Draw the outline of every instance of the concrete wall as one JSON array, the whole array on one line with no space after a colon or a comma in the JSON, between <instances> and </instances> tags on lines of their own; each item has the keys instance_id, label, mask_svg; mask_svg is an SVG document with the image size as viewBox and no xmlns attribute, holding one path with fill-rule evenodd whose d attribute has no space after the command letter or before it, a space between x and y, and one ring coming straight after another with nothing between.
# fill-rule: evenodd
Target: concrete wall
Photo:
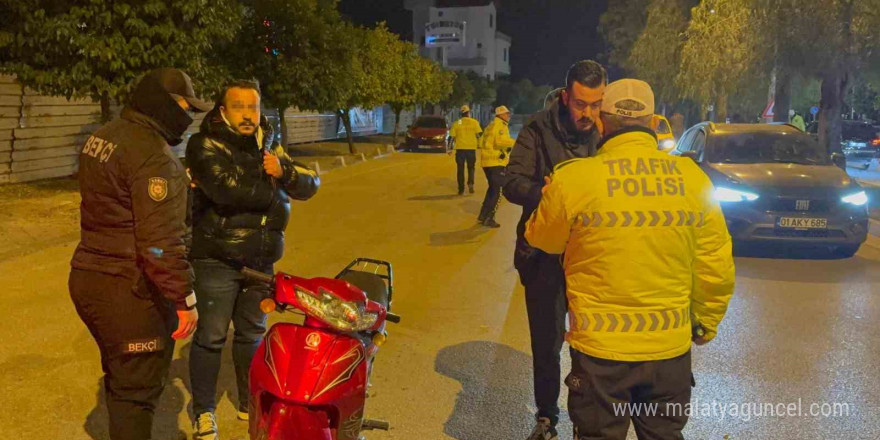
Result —
<instances>
[{"instance_id":1,"label":"concrete wall","mask_svg":"<svg viewBox=\"0 0 880 440\"><path fill-rule=\"evenodd\" d=\"M87 137L100 127L100 104L87 99L71 100L61 97L47 97L23 87L11 76L0 75L0 184L25 182L56 177L70 176L76 172L79 153ZM332 139L344 136L337 133L338 124L336 115L301 111L291 108L285 115L290 143L294 144ZM388 126L387 133L393 128L393 115L390 126L383 121L389 112L380 108L373 111L375 122L371 125L358 127L356 135L372 134ZM184 156L186 143L191 135L198 132L202 117L198 116L188 129L181 144L171 148L180 157ZM118 115L120 107L112 108L114 115ZM271 117L273 112L265 112ZM404 129L407 124L402 122Z\"/></svg>"}]
</instances>

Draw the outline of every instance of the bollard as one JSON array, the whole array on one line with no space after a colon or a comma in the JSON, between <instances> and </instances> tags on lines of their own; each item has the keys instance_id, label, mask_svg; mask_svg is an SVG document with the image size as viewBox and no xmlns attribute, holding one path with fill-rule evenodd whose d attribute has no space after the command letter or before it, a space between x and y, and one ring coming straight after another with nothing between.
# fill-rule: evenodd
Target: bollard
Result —
<instances>
[{"instance_id":1,"label":"bollard","mask_svg":"<svg viewBox=\"0 0 880 440\"><path fill-rule=\"evenodd\" d=\"M388 153L395 153L395 149L394 149L393 145L387 144L386 145L386 149Z\"/></svg>"},{"instance_id":2,"label":"bollard","mask_svg":"<svg viewBox=\"0 0 880 440\"><path fill-rule=\"evenodd\" d=\"M318 161L314 161L313 163L312 161L313 166L313 170L319 175L322 174L321 169L320 171L320 166Z\"/></svg>"},{"instance_id":3,"label":"bollard","mask_svg":"<svg viewBox=\"0 0 880 440\"><path fill-rule=\"evenodd\" d=\"M344 167L346 166L345 159L343 156L338 156L337 158L343 168Z\"/></svg>"},{"instance_id":4,"label":"bollard","mask_svg":"<svg viewBox=\"0 0 880 440\"><path fill-rule=\"evenodd\" d=\"M361 159L363 162L367 161L367 160L363 152L361 152L360 155Z\"/></svg>"}]
</instances>

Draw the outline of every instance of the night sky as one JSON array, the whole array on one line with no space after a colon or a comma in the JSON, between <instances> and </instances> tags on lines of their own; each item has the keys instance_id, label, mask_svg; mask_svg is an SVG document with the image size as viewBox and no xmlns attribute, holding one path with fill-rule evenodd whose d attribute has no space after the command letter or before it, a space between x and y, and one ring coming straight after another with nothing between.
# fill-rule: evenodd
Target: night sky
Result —
<instances>
[{"instance_id":1,"label":"night sky","mask_svg":"<svg viewBox=\"0 0 880 440\"><path fill-rule=\"evenodd\" d=\"M538 84L562 85L567 68L576 61L589 58L596 59L605 49L604 43L598 33L599 16L606 10L608 0L500 0L498 30L512 37L513 41L510 54L513 79L527 78ZM358 24L371 25L383 20L388 21L390 29L405 38L411 38L412 29L409 13L403 9L402 0L340 0L340 11Z\"/></svg>"}]
</instances>

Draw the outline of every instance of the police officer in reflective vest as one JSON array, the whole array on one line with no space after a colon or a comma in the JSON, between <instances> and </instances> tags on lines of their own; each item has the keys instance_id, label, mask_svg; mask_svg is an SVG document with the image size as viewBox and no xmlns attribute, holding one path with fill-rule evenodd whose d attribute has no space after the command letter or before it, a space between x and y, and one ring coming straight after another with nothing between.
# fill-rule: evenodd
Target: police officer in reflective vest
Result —
<instances>
[{"instance_id":1,"label":"police officer in reflective vest","mask_svg":"<svg viewBox=\"0 0 880 440\"><path fill-rule=\"evenodd\" d=\"M467 182L469 193L474 194L474 178L476 162L476 149L478 145L478 138L482 132L482 128L477 120L470 117L470 109L468 105L461 106L462 117L454 123L450 131L450 136L453 140L453 145L457 170L458 195L463 195L465 181L464 179L465 165L467 165Z\"/></svg>"},{"instance_id":2,"label":"police officer in reflective vest","mask_svg":"<svg viewBox=\"0 0 880 440\"><path fill-rule=\"evenodd\" d=\"M81 195L81 240L72 259L69 286L75 308L96 341L100 350L109 419L109 432L111 440L145 440L151 438L152 419L157 401L164 387L174 348L174 341L186 338L195 330L198 317L192 285L192 270L186 258L184 239L189 178L169 146L179 144L192 119L186 111L206 111L212 106L195 98L190 78L178 69L157 69L146 74L134 90L130 104L122 110L120 117L103 126L87 140L79 157L79 183Z\"/></svg>"},{"instance_id":3,"label":"police officer in reflective vest","mask_svg":"<svg viewBox=\"0 0 880 440\"><path fill-rule=\"evenodd\" d=\"M504 169L509 161L509 155L515 143L509 132L509 124L511 113L506 106L500 106L495 109L495 118L486 128L481 141L481 165L487 178L488 188L477 221L486 227L495 228L501 227L495 220L495 215L499 206L504 176Z\"/></svg>"},{"instance_id":4,"label":"police officer in reflective vest","mask_svg":"<svg viewBox=\"0 0 880 440\"><path fill-rule=\"evenodd\" d=\"M648 83L626 78L607 85L600 114L606 134L595 157L566 161L557 166L551 181L545 186L540 205L527 223L525 237L531 245L551 254L563 254L569 306L572 370L565 382L569 389L568 408L577 439L625 439L631 421L640 440L682 439L693 380L690 353L692 342L701 346L715 337L735 286L731 242L721 209L712 196L714 189L708 178L693 161L659 152L656 136L649 128L654 109L654 95ZM623 407L626 403L656 405L656 416L644 413L651 406Z\"/></svg>"}]
</instances>

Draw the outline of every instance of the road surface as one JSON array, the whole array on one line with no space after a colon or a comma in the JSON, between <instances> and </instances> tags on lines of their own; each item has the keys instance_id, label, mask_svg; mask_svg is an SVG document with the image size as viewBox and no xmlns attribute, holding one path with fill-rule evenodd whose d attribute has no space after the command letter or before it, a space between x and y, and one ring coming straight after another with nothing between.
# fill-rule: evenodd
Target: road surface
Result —
<instances>
[{"instance_id":1,"label":"road surface","mask_svg":"<svg viewBox=\"0 0 880 440\"><path fill-rule=\"evenodd\" d=\"M505 202L497 217L503 228L491 230L475 224L486 179L478 170L477 195L455 196L454 160L446 155L396 154L328 173L319 194L308 203L295 203L284 257L276 268L303 276L332 276L355 257L363 256L393 261L396 276L394 311L404 317L400 325L389 325L389 338L375 366L366 415L391 421L393 430L366 434L370 439L441 440L508 440L525 438L532 426L531 365L523 293L512 265L515 225L520 209ZM880 239L872 236L856 257L848 260L737 258L737 290L716 341L694 350L696 414L685 431L691 439L880 439ZM0 262L0 309L5 312L0 324L0 381L5 391L0 394L0 436L4 439L107 439L106 410L101 398L99 352L75 313L67 293L68 261L77 242L68 241ZM172 382L163 394L154 432L157 440L182 439L191 433L187 371L189 343L179 344L171 372ZM220 381L221 399L218 414L223 439L246 439L246 423L234 421L234 386L230 351L227 347ZM751 405L799 404L802 417L772 416ZM848 411L841 417L809 416L812 404L817 409ZM559 438L572 438L567 415L563 414Z\"/></svg>"}]
</instances>

